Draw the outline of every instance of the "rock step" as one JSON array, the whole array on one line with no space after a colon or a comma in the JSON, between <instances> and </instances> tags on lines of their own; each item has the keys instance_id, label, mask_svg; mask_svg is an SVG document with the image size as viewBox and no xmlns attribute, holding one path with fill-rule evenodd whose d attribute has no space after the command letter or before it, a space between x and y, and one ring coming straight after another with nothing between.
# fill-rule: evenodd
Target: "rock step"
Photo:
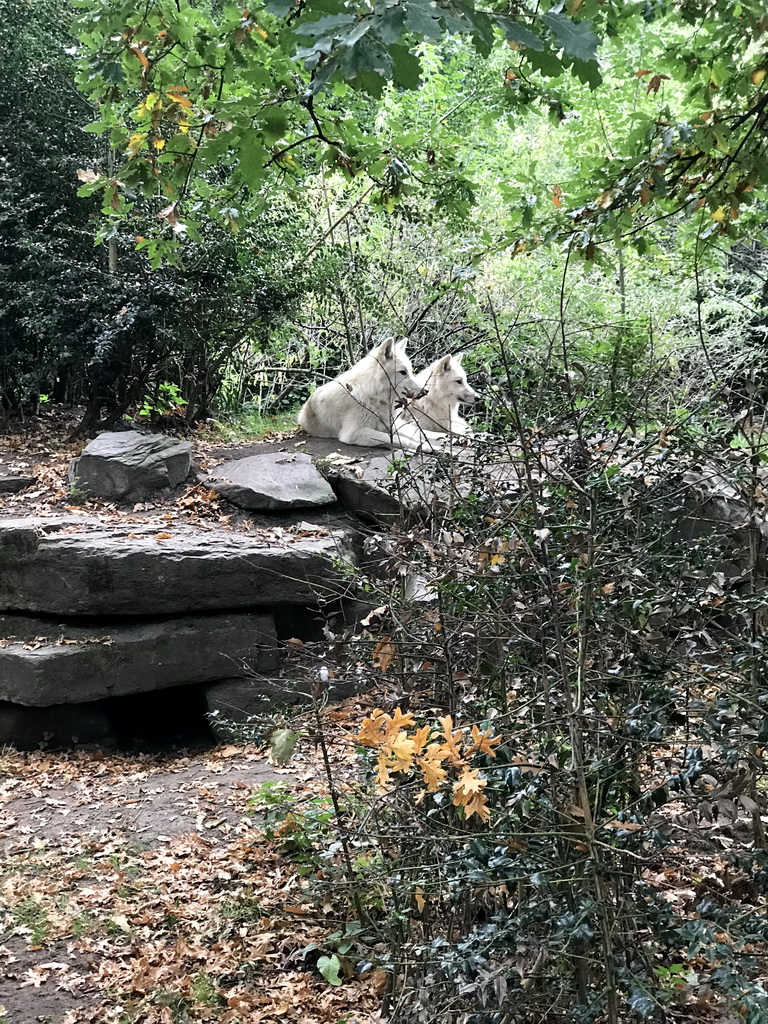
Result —
<instances>
[{"instance_id":1,"label":"rock step","mask_svg":"<svg viewBox=\"0 0 768 1024\"><path fill-rule=\"evenodd\" d=\"M210 487L231 503L246 510L287 510L321 506L335 503L336 497L332 488L317 468L308 454L295 452L291 453L270 453L229 461L216 468L205 481L206 486Z\"/></svg>"},{"instance_id":2,"label":"rock step","mask_svg":"<svg viewBox=\"0 0 768 1024\"><path fill-rule=\"evenodd\" d=\"M31 476L20 476L0 475L0 494L15 494L35 483L37 477Z\"/></svg>"},{"instance_id":3,"label":"rock step","mask_svg":"<svg viewBox=\"0 0 768 1024\"><path fill-rule=\"evenodd\" d=\"M121 614L138 616L182 614L286 604L310 606L347 594L351 586L337 560L352 566L357 565L355 534L350 530L284 531L276 539L274 530L262 535L170 525L166 531L139 525L106 526L98 521L74 516L47 519L42 517L0 518L0 612L34 612L68 616Z\"/></svg>"},{"instance_id":4,"label":"rock step","mask_svg":"<svg viewBox=\"0 0 768 1024\"><path fill-rule=\"evenodd\" d=\"M93 626L52 622L28 616L0 616L0 681L0 700L37 707L84 702L171 687L274 672L279 660L274 620L271 615L242 612Z\"/></svg>"}]
</instances>

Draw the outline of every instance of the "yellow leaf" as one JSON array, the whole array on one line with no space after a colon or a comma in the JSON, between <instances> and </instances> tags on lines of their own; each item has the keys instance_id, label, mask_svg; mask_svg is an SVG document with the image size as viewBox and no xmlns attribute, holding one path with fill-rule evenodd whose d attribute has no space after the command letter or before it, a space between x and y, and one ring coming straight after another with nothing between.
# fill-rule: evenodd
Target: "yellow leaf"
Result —
<instances>
[{"instance_id":1,"label":"yellow leaf","mask_svg":"<svg viewBox=\"0 0 768 1024\"><path fill-rule=\"evenodd\" d=\"M402 714L401 708L397 707L391 720L392 722L393 729L398 731L402 728L412 726L415 721L413 713Z\"/></svg>"},{"instance_id":2,"label":"yellow leaf","mask_svg":"<svg viewBox=\"0 0 768 1024\"><path fill-rule=\"evenodd\" d=\"M357 737L358 741L363 745L369 747L379 747L386 737L388 729L388 721L392 721L382 710L377 708L371 714L364 719Z\"/></svg>"},{"instance_id":3,"label":"yellow leaf","mask_svg":"<svg viewBox=\"0 0 768 1024\"><path fill-rule=\"evenodd\" d=\"M502 742L502 737L498 736L491 738L491 728L482 733L477 726L473 724L471 735L472 741L472 745L467 752L468 756L476 751L495 757L495 752L492 748Z\"/></svg>"},{"instance_id":4,"label":"yellow leaf","mask_svg":"<svg viewBox=\"0 0 768 1024\"><path fill-rule=\"evenodd\" d=\"M408 737L406 731L400 731L393 740L386 742L382 747L382 752L390 756L394 761L389 767L391 771L398 772L405 772L409 770L413 763L414 741Z\"/></svg>"},{"instance_id":5,"label":"yellow leaf","mask_svg":"<svg viewBox=\"0 0 768 1024\"><path fill-rule=\"evenodd\" d=\"M386 672L390 666L396 651L394 646L387 636L377 644L373 652L372 659L382 673Z\"/></svg>"},{"instance_id":6,"label":"yellow leaf","mask_svg":"<svg viewBox=\"0 0 768 1024\"><path fill-rule=\"evenodd\" d=\"M453 787L454 791L453 805L463 807L467 818L476 813L484 822L490 815L487 806L487 799L483 792L487 784L487 780L480 778L477 772L471 769L465 769Z\"/></svg>"},{"instance_id":7,"label":"yellow leaf","mask_svg":"<svg viewBox=\"0 0 768 1024\"><path fill-rule=\"evenodd\" d=\"M441 765L438 759L429 756L425 756L419 761L418 765L422 773L429 792L436 792L447 777L447 772Z\"/></svg>"},{"instance_id":8,"label":"yellow leaf","mask_svg":"<svg viewBox=\"0 0 768 1024\"><path fill-rule=\"evenodd\" d=\"M712 219L719 223L725 221L726 217L726 213L723 207L721 206L711 214Z\"/></svg>"},{"instance_id":9,"label":"yellow leaf","mask_svg":"<svg viewBox=\"0 0 768 1024\"><path fill-rule=\"evenodd\" d=\"M376 779L378 785L381 787L385 786L389 779L389 772L386 754L380 750L378 760L378 767Z\"/></svg>"},{"instance_id":10,"label":"yellow leaf","mask_svg":"<svg viewBox=\"0 0 768 1024\"><path fill-rule=\"evenodd\" d=\"M486 780L480 778L477 770L465 767L456 783L454 783L454 791L463 795L482 791L486 784Z\"/></svg>"},{"instance_id":11,"label":"yellow leaf","mask_svg":"<svg viewBox=\"0 0 768 1024\"><path fill-rule=\"evenodd\" d=\"M153 145L155 149L160 150L164 148L165 144L165 140L161 138L157 138L153 140Z\"/></svg>"},{"instance_id":12,"label":"yellow leaf","mask_svg":"<svg viewBox=\"0 0 768 1024\"><path fill-rule=\"evenodd\" d=\"M417 730L414 739L414 754L417 755L421 753L429 736L431 730L429 726L424 726Z\"/></svg>"},{"instance_id":13,"label":"yellow leaf","mask_svg":"<svg viewBox=\"0 0 768 1024\"><path fill-rule=\"evenodd\" d=\"M131 137L126 148L130 156L135 156L138 151L143 147L146 139L146 133L138 133L131 136Z\"/></svg>"},{"instance_id":14,"label":"yellow leaf","mask_svg":"<svg viewBox=\"0 0 768 1024\"><path fill-rule=\"evenodd\" d=\"M142 66L146 71L149 67L149 63L148 59L138 45L132 45L130 49L141 63Z\"/></svg>"},{"instance_id":15,"label":"yellow leaf","mask_svg":"<svg viewBox=\"0 0 768 1024\"><path fill-rule=\"evenodd\" d=\"M768 69L763 68L759 68L752 72L751 77L752 84L758 87L762 84L768 72Z\"/></svg>"},{"instance_id":16,"label":"yellow leaf","mask_svg":"<svg viewBox=\"0 0 768 1024\"><path fill-rule=\"evenodd\" d=\"M487 821L490 817L490 812L487 806L488 801L483 793L477 793L464 807L465 813L468 820L474 813L480 817L482 821Z\"/></svg>"},{"instance_id":17,"label":"yellow leaf","mask_svg":"<svg viewBox=\"0 0 768 1024\"><path fill-rule=\"evenodd\" d=\"M179 119L178 124L179 128L181 132L186 134L189 130L190 124L187 120L183 119Z\"/></svg>"},{"instance_id":18,"label":"yellow leaf","mask_svg":"<svg viewBox=\"0 0 768 1024\"><path fill-rule=\"evenodd\" d=\"M192 106L192 102L187 96L183 95L179 92L173 92L169 91L166 94L172 101L189 110Z\"/></svg>"},{"instance_id":19,"label":"yellow leaf","mask_svg":"<svg viewBox=\"0 0 768 1024\"><path fill-rule=\"evenodd\" d=\"M258 26L254 26L256 32L265 40L268 38L267 32Z\"/></svg>"},{"instance_id":20,"label":"yellow leaf","mask_svg":"<svg viewBox=\"0 0 768 1024\"><path fill-rule=\"evenodd\" d=\"M136 112L136 117L142 117L157 106L161 104L161 99L158 93L151 92L143 99Z\"/></svg>"},{"instance_id":21,"label":"yellow leaf","mask_svg":"<svg viewBox=\"0 0 768 1024\"><path fill-rule=\"evenodd\" d=\"M557 183L553 188L552 196L554 205L559 208L562 207L562 189Z\"/></svg>"},{"instance_id":22,"label":"yellow leaf","mask_svg":"<svg viewBox=\"0 0 768 1024\"><path fill-rule=\"evenodd\" d=\"M414 895L414 899L418 908L419 912L423 911L426 904L426 899L425 899L423 890L420 887L415 890Z\"/></svg>"}]
</instances>

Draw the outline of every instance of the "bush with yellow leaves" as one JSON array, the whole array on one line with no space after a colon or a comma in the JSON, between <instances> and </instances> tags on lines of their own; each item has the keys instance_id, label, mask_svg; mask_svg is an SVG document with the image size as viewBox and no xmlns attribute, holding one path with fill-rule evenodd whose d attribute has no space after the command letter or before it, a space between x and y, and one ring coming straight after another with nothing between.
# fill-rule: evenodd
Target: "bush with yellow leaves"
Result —
<instances>
[{"instance_id":1,"label":"bush with yellow leaves","mask_svg":"<svg viewBox=\"0 0 768 1024\"><path fill-rule=\"evenodd\" d=\"M438 718L436 723L416 728L413 714L404 714L398 707L393 716L377 708L363 720L358 738L363 746L378 750L377 784L382 789L386 789L393 774L421 774L425 788L415 800L420 804L427 793L436 793L452 779L453 805L462 809L467 820L476 814L483 822L491 818L485 791L488 782L470 762L480 754L495 757L494 747L501 742L501 736L492 736L492 730L481 731L476 724L469 729L455 729L450 715Z\"/></svg>"}]
</instances>

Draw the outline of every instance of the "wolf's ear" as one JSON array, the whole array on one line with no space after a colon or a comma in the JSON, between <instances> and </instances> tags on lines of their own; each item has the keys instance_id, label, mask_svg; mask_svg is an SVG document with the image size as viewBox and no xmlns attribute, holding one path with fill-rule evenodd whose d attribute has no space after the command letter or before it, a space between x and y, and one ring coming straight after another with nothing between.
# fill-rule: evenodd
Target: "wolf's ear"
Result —
<instances>
[{"instance_id":1,"label":"wolf's ear","mask_svg":"<svg viewBox=\"0 0 768 1024\"><path fill-rule=\"evenodd\" d=\"M397 344L398 349L402 352L405 352L409 341L409 337L403 337Z\"/></svg>"},{"instance_id":2,"label":"wolf's ear","mask_svg":"<svg viewBox=\"0 0 768 1024\"><path fill-rule=\"evenodd\" d=\"M396 341L394 337L390 337L383 342L379 347L380 356L385 360L391 360L394 358L395 352Z\"/></svg>"},{"instance_id":3,"label":"wolf's ear","mask_svg":"<svg viewBox=\"0 0 768 1024\"><path fill-rule=\"evenodd\" d=\"M462 352L458 354L453 356L455 362L461 364L466 354L465 352Z\"/></svg>"},{"instance_id":4,"label":"wolf's ear","mask_svg":"<svg viewBox=\"0 0 768 1024\"><path fill-rule=\"evenodd\" d=\"M443 373L448 373L451 369L452 355L448 355L442 358L438 366L438 370Z\"/></svg>"}]
</instances>

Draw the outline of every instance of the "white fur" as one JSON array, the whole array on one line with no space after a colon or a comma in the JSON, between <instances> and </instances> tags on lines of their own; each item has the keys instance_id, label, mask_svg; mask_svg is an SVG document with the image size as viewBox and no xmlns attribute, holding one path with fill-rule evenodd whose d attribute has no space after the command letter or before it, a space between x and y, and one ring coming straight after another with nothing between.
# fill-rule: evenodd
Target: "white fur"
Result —
<instances>
[{"instance_id":1,"label":"white fur","mask_svg":"<svg viewBox=\"0 0 768 1024\"><path fill-rule=\"evenodd\" d=\"M402 433L408 427L411 431L415 425L418 431L450 433L462 435L469 431L469 423L459 415L459 408L462 404L473 405L479 396L468 383L466 373L461 364L462 356L447 355L436 360L417 375L415 379L424 394L410 402L395 420L395 431Z\"/></svg>"},{"instance_id":2,"label":"white fur","mask_svg":"<svg viewBox=\"0 0 768 1024\"><path fill-rule=\"evenodd\" d=\"M408 392L417 393L421 388L414 378L411 364L406 352L407 338L397 343L394 338L389 338L335 379L317 388L301 409L298 420L299 426L309 434L322 437L333 437L347 444L367 446L393 443L393 428L398 404Z\"/></svg>"}]
</instances>

